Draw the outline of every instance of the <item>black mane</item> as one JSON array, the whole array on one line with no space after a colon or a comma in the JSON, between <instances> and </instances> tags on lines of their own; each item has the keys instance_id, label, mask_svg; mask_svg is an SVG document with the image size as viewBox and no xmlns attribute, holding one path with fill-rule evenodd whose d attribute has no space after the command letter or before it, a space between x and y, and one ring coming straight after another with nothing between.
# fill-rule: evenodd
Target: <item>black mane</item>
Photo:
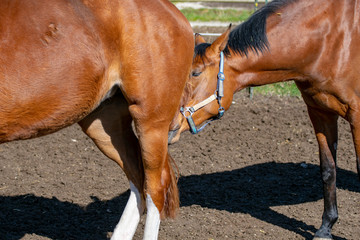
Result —
<instances>
[{"instance_id":1,"label":"black mane","mask_svg":"<svg viewBox=\"0 0 360 240\"><path fill-rule=\"evenodd\" d=\"M228 43L224 51L224 52L228 57L230 54L230 49L236 53L247 56L248 52L250 50L258 54L263 52L269 49L269 45L268 40L266 34L266 19L271 15L277 12L281 8L298 0L274 0L263 7L257 11L246 21L238 26L230 32Z\"/></svg>"}]
</instances>

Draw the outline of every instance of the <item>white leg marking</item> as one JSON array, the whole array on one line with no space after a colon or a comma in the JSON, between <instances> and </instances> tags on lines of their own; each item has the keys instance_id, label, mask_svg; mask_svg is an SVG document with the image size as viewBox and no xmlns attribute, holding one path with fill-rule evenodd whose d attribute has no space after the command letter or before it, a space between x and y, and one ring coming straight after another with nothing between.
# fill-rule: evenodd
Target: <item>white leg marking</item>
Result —
<instances>
[{"instance_id":1,"label":"white leg marking","mask_svg":"<svg viewBox=\"0 0 360 240\"><path fill-rule=\"evenodd\" d=\"M152 198L148 193L147 195L146 202L147 210L147 214L145 226L144 235L144 240L156 240L158 239L158 235L160 223L160 215L159 211L153 202Z\"/></svg>"},{"instance_id":2,"label":"white leg marking","mask_svg":"<svg viewBox=\"0 0 360 240\"><path fill-rule=\"evenodd\" d=\"M142 209L141 198L138 189L134 186L132 182L130 180L130 189L131 191L130 196L127 203L120 220L115 229L113 234L111 238L111 240L131 240L137 228L142 213Z\"/></svg>"}]
</instances>

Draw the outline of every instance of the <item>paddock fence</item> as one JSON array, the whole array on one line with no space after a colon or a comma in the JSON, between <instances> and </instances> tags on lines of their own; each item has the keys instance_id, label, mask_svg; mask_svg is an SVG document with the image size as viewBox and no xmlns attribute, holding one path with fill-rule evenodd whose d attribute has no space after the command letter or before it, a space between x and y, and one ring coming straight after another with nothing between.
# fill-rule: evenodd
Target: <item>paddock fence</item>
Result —
<instances>
[{"instance_id":1,"label":"paddock fence","mask_svg":"<svg viewBox=\"0 0 360 240\"><path fill-rule=\"evenodd\" d=\"M189 3L189 7L192 4L196 4L196 3L200 4L205 8L235 8L252 9L256 11L258 9L263 6L271 0L174 0L170 2L173 2L174 4L181 3ZM211 21L209 22L196 22L192 23L192 27L200 25L206 27L214 27L218 24ZM201 35L207 37L216 37L221 35L221 33L217 32L202 32ZM224 26L228 23L223 23Z\"/></svg>"}]
</instances>

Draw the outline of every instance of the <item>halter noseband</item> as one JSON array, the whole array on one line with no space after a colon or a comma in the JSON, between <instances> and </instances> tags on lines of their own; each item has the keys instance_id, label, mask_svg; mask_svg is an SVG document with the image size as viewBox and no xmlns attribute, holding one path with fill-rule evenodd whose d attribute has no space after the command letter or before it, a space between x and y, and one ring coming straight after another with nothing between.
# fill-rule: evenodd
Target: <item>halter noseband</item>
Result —
<instances>
[{"instance_id":1,"label":"halter noseband","mask_svg":"<svg viewBox=\"0 0 360 240\"><path fill-rule=\"evenodd\" d=\"M220 53L220 57L219 72L217 76L217 88L214 94L209 97L201 102L191 107L181 107L180 110L181 114L185 117L188 123L190 128L190 132L193 134L197 134L198 133L204 129L206 125L213 121L221 118L224 114L225 110L221 105L221 98L224 97L224 84L225 76L223 70L224 72L224 55L222 51ZM192 116L195 112L202 108L213 101L213 100L217 100L219 107L217 116L214 117L199 128L197 128L193 119Z\"/></svg>"}]
</instances>

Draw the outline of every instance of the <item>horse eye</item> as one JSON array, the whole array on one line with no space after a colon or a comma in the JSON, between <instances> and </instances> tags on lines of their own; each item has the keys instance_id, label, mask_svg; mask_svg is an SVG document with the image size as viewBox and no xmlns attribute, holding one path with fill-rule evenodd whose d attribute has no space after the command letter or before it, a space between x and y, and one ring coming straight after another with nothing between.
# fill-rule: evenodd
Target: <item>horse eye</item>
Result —
<instances>
[{"instance_id":1,"label":"horse eye","mask_svg":"<svg viewBox=\"0 0 360 240\"><path fill-rule=\"evenodd\" d=\"M192 76L195 77L196 77L200 76L202 72L192 72Z\"/></svg>"}]
</instances>

